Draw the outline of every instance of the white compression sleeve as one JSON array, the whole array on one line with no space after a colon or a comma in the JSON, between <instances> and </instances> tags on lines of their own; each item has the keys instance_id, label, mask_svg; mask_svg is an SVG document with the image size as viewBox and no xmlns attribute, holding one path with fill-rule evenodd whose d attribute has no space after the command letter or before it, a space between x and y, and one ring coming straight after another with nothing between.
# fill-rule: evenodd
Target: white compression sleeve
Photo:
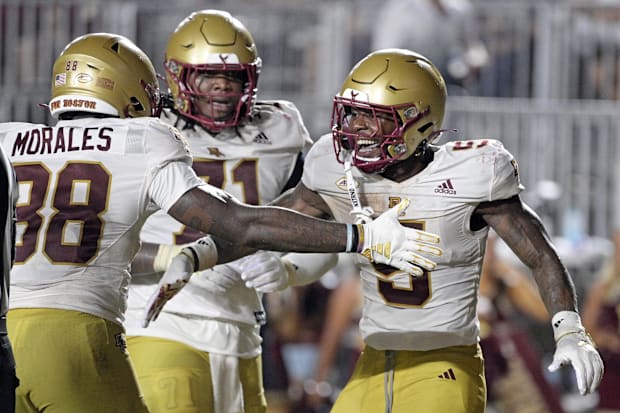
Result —
<instances>
[{"instance_id":1,"label":"white compression sleeve","mask_svg":"<svg viewBox=\"0 0 620 413\"><path fill-rule=\"evenodd\" d=\"M296 286L305 285L317 280L322 276L330 269L335 266L338 261L338 254L334 254L324 253L320 254L308 253L290 253L285 255L281 258L287 269L289 280L289 286Z\"/></svg>"}]
</instances>

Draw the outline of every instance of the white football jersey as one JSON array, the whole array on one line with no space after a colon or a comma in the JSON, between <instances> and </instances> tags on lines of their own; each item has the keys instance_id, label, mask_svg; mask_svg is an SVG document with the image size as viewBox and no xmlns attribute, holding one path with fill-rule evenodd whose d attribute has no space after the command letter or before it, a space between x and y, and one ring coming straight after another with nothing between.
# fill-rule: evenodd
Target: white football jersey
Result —
<instances>
[{"instance_id":1,"label":"white football jersey","mask_svg":"<svg viewBox=\"0 0 620 413\"><path fill-rule=\"evenodd\" d=\"M139 232L147 217L159 208L168 210L184 192L202 183L190 168L191 160L187 146L175 129L154 118L119 119L113 118L100 119L89 118L69 121L60 121L55 127L28 123L5 123L0 126L0 141L15 167L19 191L17 210L16 259L11 275L11 293L10 308L52 308L82 311L122 324L125 309L129 279L128 267L139 247Z\"/></svg>"},{"instance_id":2,"label":"white football jersey","mask_svg":"<svg viewBox=\"0 0 620 413\"><path fill-rule=\"evenodd\" d=\"M489 227L476 231L470 231L470 218L480 202L510 198L522 190L515 161L497 140L475 140L448 143L435 148L434 160L420 173L402 182L394 182L375 174L365 174L354 167L354 176L362 205L373 208L375 217L405 198L410 199L410 205L400 220L402 224L440 235L443 256L433 258L437 263L437 269L420 277L415 277L389 266L370 264L364 257L359 256L364 297L364 306L360 326L363 337L367 344L377 349L412 350L426 350L458 345L469 345L477 342L479 329L476 312L479 277ZM331 135L325 135L313 146L306 160L302 181L310 189L319 193L328 205L337 221L351 222L351 204L342 165L335 158ZM384 280L378 280L376 272L383 274Z\"/></svg>"},{"instance_id":3,"label":"white football jersey","mask_svg":"<svg viewBox=\"0 0 620 413\"><path fill-rule=\"evenodd\" d=\"M262 101L255 105L256 111L250 123L234 128L229 128L213 135L198 126L180 130L189 143L195 172L208 183L221 188L242 201L251 204L265 204L279 196L292 174L299 154L308 149L312 142L297 109L292 103L284 101ZM177 340L202 350L237 356L252 357L260 353L260 337L257 332L265 317L260 295L253 289L246 288L237 271L238 260L194 275L187 286L174 299L167 303L157 320L144 329L140 325L146 301L156 288L156 280L137 277L131 285L126 327L128 335L154 336ZM160 244L184 244L199 238L202 234L187 228L166 214L158 212L149 218L143 229L141 237L143 241ZM211 276L213 270L227 273L238 280L226 294L214 293L201 281ZM172 123L177 120L177 116L166 113L165 117Z\"/></svg>"}]
</instances>

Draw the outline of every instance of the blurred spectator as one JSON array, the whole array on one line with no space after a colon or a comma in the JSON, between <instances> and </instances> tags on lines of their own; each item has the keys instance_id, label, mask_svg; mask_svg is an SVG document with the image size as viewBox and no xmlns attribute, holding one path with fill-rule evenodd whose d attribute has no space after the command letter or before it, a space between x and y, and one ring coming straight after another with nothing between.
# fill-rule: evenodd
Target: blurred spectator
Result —
<instances>
[{"instance_id":1,"label":"blurred spectator","mask_svg":"<svg viewBox=\"0 0 620 413\"><path fill-rule=\"evenodd\" d=\"M607 263L598 274L596 281L589 291L584 304L583 313L583 324L590 332L599 350L605 364L605 373L598 390L599 400L596 412L605 413L620 412L620 394L617 390L620 386L620 257L620 231L616 231L614 235L614 243L615 247L614 256Z\"/></svg>"},{"instance_id":2,"label":"blurred spectator","mask_svg":"<svg viewBox=\"0 0 620 413\"><path fill-rule=\"evenodd\" d=\"M381 8L374 25L371 43L372 50L387 48L407 48L423 55L432 61L443 75L448 85L448 95L471 94L480 69L488 63L488 53L486 47L480 40L476 29L477 25L473 15L473 10L469 0L388 0Z\"/></svg>"},{"instance_id":3,"label":"blurred spectator","mask_svg":"<svg viewBox=\"0 0 620 413\"><path fill-rule=\"evenodd\" d=\"M282 353L283 342L289 337L293 336L297 322L297 298L293 289L286 290L264 294L263 298L268 322L261 329L263 356L263 379L268 413L291 413L291 403L288 395L289 379Z\"/></svg>"},{"instance_id":4,"label":"blurred spectator","mask_svg":"<svg viewBox=\"0 0 620 413\"><path fill-rule=\"evenodd\" d=\"M319 413L328 412L339 392L349 379L362 347L362 343L357 324L361 313L362 296L359 269L345 257L340 257L339 264L327 272L318 282L265 294L268 322L262 331L264 339L263 347L264 379L269 413Z\"/></svg>"},{"instance_id":5,"label":"blurred spectator","mask_svg":"<svg viewBox=\"0 0 620 413\"><path fill-rule=\"evenodd\" d=\"M587 7L576 10L574 23L572 23L575 39L571 42L579 58L575 64L579 77L578 90L576 96L569 97L582 99L603 99L620 100L620 78L618 74L620 67L620 8L616 5Z\"/></svg>"},{"instance_id":6,"label":"blurred spectator","mask_svg":"<svg viewBox=\"0 0 620 413\"><path fill-rule=\"evenodd\" d=\"M305 394L305 406L311 413L324 413L329 411L338 394L349 379L363 346L363 342L357 325L360 317L363 297L361 289L359 270L353 267L331 294L328 300L323 328L319 343L318 359L315 365L314 372L312 379L306 381L304 386Z\"/></svg>"},{"instance_id":7,"label":"blurred spectator","mask_svg":"<svg viewBox=\"0 0 620 413\"><path fill-rule=\"evenodd\" d=\"M263 359L264 382L269 413L304 412L304 382L312 377L313 370L318 358L318 344L325 316L325 311L331 291L319 282L265 294L265 303L268 322L263 331L265 341L263 345L265 355Z\"/></svg>"}]
</instances>

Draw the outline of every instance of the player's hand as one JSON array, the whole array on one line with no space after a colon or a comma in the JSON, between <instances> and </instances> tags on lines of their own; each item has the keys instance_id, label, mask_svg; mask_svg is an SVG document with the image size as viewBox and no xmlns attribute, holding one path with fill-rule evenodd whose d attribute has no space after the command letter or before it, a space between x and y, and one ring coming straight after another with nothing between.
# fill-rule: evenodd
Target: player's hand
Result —
<instances>
[{"instance_id":1,"label":"player's hand","mask_svg":"<svg viewBox=\"0 0 620 413\"><path fill-rule=\"evenodd\" d=\"M604 367L602 360L598 352L595 348L589 336L583 331L570 333L560 338L556 345L556 350L554 354L552 362L547 369L552 372L558 370L561 366L571 364L575 372L577 381L577 386L581 395L593 392L598 386L603 375Z\"/></svg>"},{"instance_id":2,"label":"player's hand","mask_svg":"<svg viewBox=\"0 0 620 413\"><path fill-rule=\"evenodd\" d=\"M419 254L423 253L438 256L442 256L442 251L437 245L441 239L437 235L407 227L400 224L398 220L399 215L409 206L409 199L405 199L397 205L385 212L372 222L362 225L364 229L362 250L359 252L373 262L389 265L417 276L423 275L423 269L431 271L436 267L437 263Z\"/></svg>"},{"instance_id":3,"label":"player's hand","mask_svg":"<svg viewBox=\"0 0 620 413\"><path fill-rule=\"evenodd\" d=\"M556 350L551 364L549 365L548 370L552 372L558 370L561 366L571 364L575 372L579 391L581 395L593 392L598 386L601 380L604 370L604 366L602 360L591 339L586 333L578 313L574 311L559 311L552 318L552 324L556 346Z\"/></svg>"},{"instance_id":4,"label":"player's hand","mask_svg":"<svg viewBox=\"0 0 620 413\"><path fill-rule=\"evenodd\" d=\"M282 290L289 286L289 278L287 268L279 255L275 253L267 251L260 251L246 258L243 264L243 270L240 277L245 281L245 285L249 288L253 288L259 292L266 293L278 291Z\"/></svg>"},{"instance_id":5,"label":"player's hand","mask_svg":"<svg viewBox=\"0 0 620 413\"><path fill-rule=\"evenodd\" d=\"M193 272L194 266L194 260L187 255L182 253L175 256L160 280L158 284L157 289L151 296L147 302L143 318L142 326L147 327L150 322L156 320L165 304L181 290L188 282Z\"/></svg>"}]
</instances>

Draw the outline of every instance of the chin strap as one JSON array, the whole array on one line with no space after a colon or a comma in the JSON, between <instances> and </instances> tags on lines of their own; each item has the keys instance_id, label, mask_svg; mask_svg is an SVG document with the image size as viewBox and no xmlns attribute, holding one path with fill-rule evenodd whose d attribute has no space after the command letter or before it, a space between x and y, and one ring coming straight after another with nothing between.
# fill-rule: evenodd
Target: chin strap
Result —
<instances>
[{"instance_id":1,"label":"chin strap","mask_svg":"<svg viewBox=\"0 0 620 413\"><path fill-rule=\"evenodd\" d=\"M367 223L372 221L372 215L374 212L371 207L362 207L357 188L356 182L353 176L352 169L352 161L353 151L346 151L344 157L344 168L346 179L347 191L349 195L352 206L350 213L355 218L354 222L357 224L362 223Z\"/></svg>"}]
</instances>

